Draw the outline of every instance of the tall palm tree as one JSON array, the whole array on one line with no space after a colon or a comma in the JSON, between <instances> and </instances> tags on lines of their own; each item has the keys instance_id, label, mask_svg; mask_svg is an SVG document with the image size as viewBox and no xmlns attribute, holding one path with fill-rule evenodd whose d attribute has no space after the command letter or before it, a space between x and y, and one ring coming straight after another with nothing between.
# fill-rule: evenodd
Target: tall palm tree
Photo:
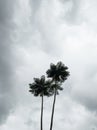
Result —
<instances>
[{"instance_id":1,"label":"tall palm tree","mask_svg":"<svg viewBox=\"0 0 97 130\"><path fill-rule=\"evenodd\" d=\"M50 91L54 93L54 97L52 109L51 120L50 126L50 130L52 130L53 124L54 110L55 109L56 95L60 93L57 91L62 90L64 89L61 87L62 83L66 80L69 75L69 72L67 71L68 69L69 68L62 63L63 62L58 62L56 65L51 63L50 68L51 69L48 69L46 73L48 78L52 78L52 83L50 87Z\"/></svg>"},{"instance_id":2,"label":"tall palm tree","mask_svg":"<svg viewBox=\"0 0 97 130\"><path fill-rule=\"evenodd\" d=\"M33 95L37 97L38 96L42 97L41 98L41 112L40 125L40 130L43 130L43 97L46 96L51 96L52 94L52 92L48 91L48 89L51 83L51 81L49 80L46 81L44 74L43 76L40 77L42 78L34 78L34 82L31 84L29 84L30 88L29 92L32 92L30 93L35 94Z\"/></svg>"}]
</instances>

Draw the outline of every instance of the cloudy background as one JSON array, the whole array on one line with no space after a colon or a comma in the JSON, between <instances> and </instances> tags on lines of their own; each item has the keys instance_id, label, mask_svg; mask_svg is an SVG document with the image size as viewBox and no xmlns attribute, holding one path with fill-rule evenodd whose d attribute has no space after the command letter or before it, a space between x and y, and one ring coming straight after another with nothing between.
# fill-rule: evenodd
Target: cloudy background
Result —
<instances>
[{"instance_id":1,"label":"cloudy background","mask_svg":"<svg viewBox=\"0 0 97 130\"><path fill-rule=\"evenodd\" d=\"M51 62L56 64L58 61L62 61L69 69L71 75L63 86L64 90L57 98L55 114L54 123L54 129L59 130L97 130L97 59L96 61L97 53L97 0L40 0L14 0L0 0L0 130L39 130L40 112L40 98L36 98L31 95L28 91L29 89L28 84L33 82L33 77L39 77L44 74L47 69L48 69ZM51 112L50 113L52 102L51 98L45 98L45 104L44 111L45 109L44 122L44 128L49 129L50 116Z\"/></svg>"}]
</instances>

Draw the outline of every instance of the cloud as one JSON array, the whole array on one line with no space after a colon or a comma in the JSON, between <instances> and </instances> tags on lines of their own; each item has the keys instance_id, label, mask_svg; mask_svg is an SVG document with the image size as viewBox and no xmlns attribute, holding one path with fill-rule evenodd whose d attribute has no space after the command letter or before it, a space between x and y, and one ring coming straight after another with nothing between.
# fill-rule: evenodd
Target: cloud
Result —
<instances>
[{"instance_id":1,"label":"cloud","mask_svg":"<svg viewBox=\"0 0 97 130\"><path fill-rule=\"evenodd\" d=\"M33 14L33 15L38 11L40 6L42 2L43 1L38 0L34 1L35 0L29 0L30 5L32 6Z\"/></svg>"},{"instance_id":2,"label":"cloud","mask_svg":"<svg viewBox=\"0 0 97 130\"><path fill-rule=\"evenodd\" d=\"M96 34L94 28L90 28L93 27L93 22L90 27L91 19L90 14L88 14L89 9L91 9L90 13L94 12L93 8L95 5L95 1L87 3L87 0L83 6L83 1L76 1L69 0L71 1L49 1L51 2L45 1L41 1L41 5L37 0L38 4L38 9L35 5L37 12L33 18L33 4L37 5L34 3L30 6L32 13L31 21L34 21L34 24L31 24L33 30L32 34L33 32L34 41L32 38L32 46L31 51L33 47L36 51L35 56L36 54L37 59L36 62L39 58L37 56L40 53L44 58L47 63L50 63L45 59L48 58L53 60L49 60L49 61L54 62L59 60L63 60L64 63L68 65L71 73L71 80L74 80L71 82L72 90L71 95L76 98L73 100L76 100L83 104L90 110L96 110L97 106L95 102L96 96L96 66L97 62L95 61L96 55L97 46L96 41L97 41ZM69 24L64 20L68 19L67 16L70 17L69 21L71 21L71 24ZM63 14L63 17L65 14L66 13L65 19L63 20L61 19ZM65 10L64 6L66 3L67 10ZM90 96L87 95L87 91L90 92ZM93 77L88 77L92 73ZM64 10L64 15L62 12L62 10ZM42 55L46 55L46 57L45 57ZM30 53L29 51L29 55L30 57ZM86 12L83 11L86 10ZM36 53L39 52L38 54Z\"/></svg>"},{"instance_id":3,"label":"cloud","mask_svg":"<svg viewBox=\"0 0 97 130\"><path fill-rule=\"evenodd\" d=\"M81 104L85 107L92 112L97 110L97 105L95 102L97 98L97 88L96 90L97 78L96 69L97 63L95 59L96 57L97 47L96 40L97 42L96 34L96 30L94 28L94 24L97 19L95 16L95 20L91 20L91 16L95 15L96 9L92 7L95 7L96 1L92 1L94 2L89 1L88 3L86 0L84 5L84 1L63 1L60 5L59 1L55 1L57 8L56 14L54 9L55 9L53 4L54 2L53 0L52 4L50 3L45 2L45 6L42 6L42 3L39 9L39 12L37 11L35 22L36 22L35 26L37 29L40 37L42 37L41 44L40 42L41 49L53 57L55 56L58 61L59 57L61 59L68 65L70 70L71 76L71 83L69 83L72 88L71 93L71 98ZM66 3L67 8L64 8L64 7ZM62 21L62 17L63 15L64 19ZM61 9L59 8L62 7ZM49 12L51 11L52 13Z\"/></svg>"},{"instance_id":4,"label":"cloud","mask_svg":"<svg viewBox=\"0 0 97 130\"><path fill-rule=\"evenodd\" d=\"M13 13L11 12L14 12L13 8L14 4L12 0L9 1L5 0L1 0L0 3L0 124L4 123L7 117L11 111L15 102L13 101L15 101L13 96L14 96L13 88L14 90L13 83L13 68L12 63L13 65L12 60L12 48L11 44L12 44L11 36L14 29L13 27L14 25L15 24L11 21L13 21L12 17L13 19Z\"/></svg>"},{"instance_id":5,"label":"cloud","mask_svg":"<svg viewBox=\"0 0 97 130\"><path fill-rule=\"evenodd\" d=\"M66 64L69 68L70 76L66 82L63 86L64 90L57 98L55 114L55 121L54 126L56 129L77 130L82 130L92 129L97 127L96 123L97 121L96 115L97 105L96 101L97 97L97 91L96 87L97 81L97 77L96 68L97 64L96 60L97 50L96 25L95 23L96 17L94 17L96 10L95 6L97 1L88 1L86 0L84 5L83 3L84 1L70 0L69 1L65 0L39 1L40 0L32 1L27 1L19 0L15 11L13 20L14 22L14 28L12 21L8 18L12 19L12 8L10 12L6 7L5 13L7 15L1 15L3 20L1 28L0 36L2 40L0 53L0 62L1 66L0 83L2 84L0 87L2 94L0 92L0 101L2 105L0 112L1 116L0 121L4 122L7 116L8 118L7 122L1 127L2 130L9 129L21 129L25 130L30 129L39 129L39 121L38 117L40 114L40 98L35 99L28 91L28 84L33 81L33 77L40 77L48 69L51 62L55 63L60 60ZM49 99L45 98L45 111L44 124L49 124L50 114L52 102L50 97ZM17 99L18 103L14 109L14 113L11 113L15 99ZM45 129L47 129L48 125L44 125ZM14 93L15 93L14 98L12 98ZM91 20L92 15L94 19ZM8 7L11 5L8 3ZM5 16L7 16L5 20ZM5 37L2 36L5 35Z\"/></svg>"},{"instance_id":6,"label":"cloud","mask_svg":"<svg viewBox=\"0 0 97 130\"><path fill-rule=\"evenodd\" d=\"M60 0L62 10L61 8L61 18L64 18L62 19L68 22L66 23L76 24L80 22L81 18L79 16L80 9L81 7L80 8L81 2L80 0L67 0L69 1L65 0Z\"/></svg>"}]
</instances>

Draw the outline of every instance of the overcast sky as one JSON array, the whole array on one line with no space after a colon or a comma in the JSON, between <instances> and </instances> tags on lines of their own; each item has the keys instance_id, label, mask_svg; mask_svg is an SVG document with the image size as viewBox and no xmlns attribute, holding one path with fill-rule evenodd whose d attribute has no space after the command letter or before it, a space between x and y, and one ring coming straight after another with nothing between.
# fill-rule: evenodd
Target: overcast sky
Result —
<instances>
[{"instance_id":1,"label":"overcast sky","mask_svg":"<svg viewBox=\"0 0 97 130\"><path fill-rule=\"evenodd\" d=\"M63 85L64 89L57 98L54 120L54 130L97 130L97 59L96 61L97 53L97 0L31 0L0 0L0 130L39 130L40 128L39 124L40 120L40 103L41 99L33 97L29 92L29 88L28 84L33 82L33 77L39 77L44 74L49 67L50 63L57 63L58 61L62 61L69 68L70 76L67 81ZM49 129L49 125L51 112L52 98L45 98L44 107L44 129Z\"/></svg>"}]
</instances>

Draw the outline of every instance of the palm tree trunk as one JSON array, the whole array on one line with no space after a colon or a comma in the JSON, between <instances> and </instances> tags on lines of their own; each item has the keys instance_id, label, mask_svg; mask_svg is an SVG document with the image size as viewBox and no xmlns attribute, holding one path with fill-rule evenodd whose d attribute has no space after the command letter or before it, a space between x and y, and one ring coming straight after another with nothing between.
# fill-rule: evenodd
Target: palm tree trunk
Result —
<instances>
[{"instance_id":1,"label":"palm tree trunk","mask_svg":"<svg viewBox=\"0 0 97 130\"><path fill-rule=\"evenodd\" d=\"M41 113L40 126L40 130L43 130L43 97L42 95L41 106Z\"/></svg>"},{"instance_id":2,"label":"palm tree trunk","mask_svg":"<svg viewBox=\"0 0 97 130\"><path fill-rule=\"evenodd\" d=\"M53 124L54 111L55 107L56 97L56 88L55 90L54 97L52 110L51 121L50 126L50 130L52 130Z\"/></svg>"}]
</instances>

